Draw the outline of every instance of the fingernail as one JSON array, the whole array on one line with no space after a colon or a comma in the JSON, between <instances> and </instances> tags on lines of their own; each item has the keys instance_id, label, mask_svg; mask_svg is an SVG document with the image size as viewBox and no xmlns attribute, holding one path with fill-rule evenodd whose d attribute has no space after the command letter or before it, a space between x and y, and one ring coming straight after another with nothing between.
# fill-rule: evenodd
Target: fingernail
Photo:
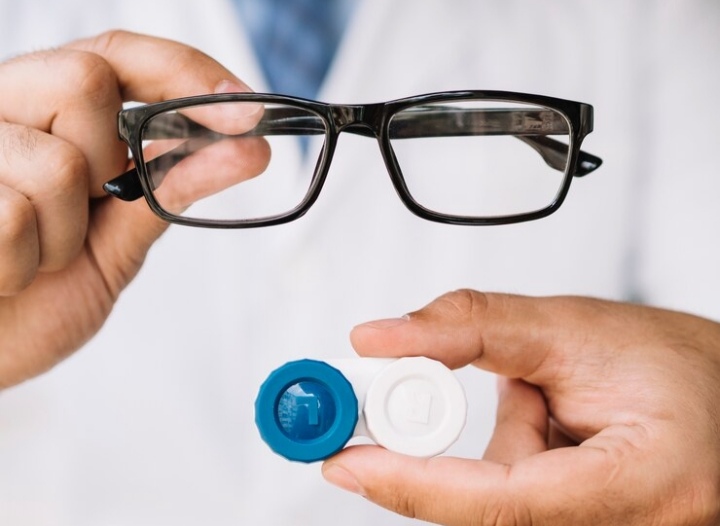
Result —
<instances>
[{"instance_id":1,"label":"fingernail","mask_svg":"<svg viewBox=\"0 0 720 526\"><path fill-rule=\"evenodd\" d=\"M399 318L390 318L372 321L361 324L361 326L380 330L387 329L399 326L407 323L410 319L409 315L405 315Z\"/></svg>"},{"instance_id":2,"label":"fingernail","mask_svg":"<svg viewBox=\"0 0 720 526\"><path fill-rule=\"evenodd\" d=\"M365 492L353 474L340 465L334 462L329 462L324 465L322 469L323 477L330 483L344 490L363 496L365 496Z\"/></svg>"},{"instance_id":3,"label":"fingernail","mask_svg":"<svg viewBox=\"0 0 720 526\"><path fill-rule=\"evenodd\" d=\"M243 93L252 92L248 86L242 83L237 81L227 80L223 80L216 85L214 92L215 94L232 93Z\"/></svg>"},{"instance_id":4,"label":"fingernail","mask_svg":"<svg viewBox=\"0 0 720 526\"><path fill-rule=\"evenodd\" d=\"M262 113L264 106L259 103L244 102L242 103L232 103L227 105L223 104L219 105L215 108L218 112L217 118L242 121L244 125L248 119L252 119L251 124L254 126ZM249 87L236 81L227 80L223 80L216 86L214 94L239 93L252 93ZM240 130L232 130L238 133L241 131L247 131L247 128Z\"/></svg>"}]
</instances>

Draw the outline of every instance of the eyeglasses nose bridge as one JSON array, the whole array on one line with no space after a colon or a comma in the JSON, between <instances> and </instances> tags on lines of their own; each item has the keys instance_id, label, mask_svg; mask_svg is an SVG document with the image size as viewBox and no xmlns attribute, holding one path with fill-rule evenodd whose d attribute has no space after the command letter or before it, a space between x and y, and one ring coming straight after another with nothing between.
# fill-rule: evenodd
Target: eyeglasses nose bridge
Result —
<instances>
[{"instance_id":1,"label":"eyeglasses nose bridge","mask_svg":"<svg viewBox=\"0 0 720 526\"><path fill-rule=\"evenodd\" d=\"M331 113L333 125L337 134L347 129L353 129L358 130L362 128L369 129L377 137L379 133L381 116L382 117L381 104L369 104L367 105L331 105ZM360 134L365 135L365 133Z\"/></svg>"}]
</instances>

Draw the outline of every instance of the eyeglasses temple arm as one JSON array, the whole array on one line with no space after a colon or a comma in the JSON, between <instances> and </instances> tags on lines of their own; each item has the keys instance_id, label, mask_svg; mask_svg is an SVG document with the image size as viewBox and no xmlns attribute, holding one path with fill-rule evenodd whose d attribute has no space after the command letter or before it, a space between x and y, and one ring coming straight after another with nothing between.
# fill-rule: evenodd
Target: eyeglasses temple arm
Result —
<instances>
[{"instance_id":1,"label":"eyeglasses temple arm","mask_svg":"<svg viewBox=\"0 0 720 526\"><path fill-rule=\"evenodd\" d=\"M468 109L437 106L422 106L394 116L390 129L390 139L430 137L510 135L522 141L534 149L550 167L565 172L569 145L548 136L554 134L568 134L568 126L563 117L555 111L543 109L506 109L484 108ZM602 159L580 149L573 176L580 177L588 174L600 167ZM422 126L417 125L416 120L422 120Z\"/></svg>"},{"instance_id":2,"label":"eyeglasses temple arm","mask_svg":"<svg viewBox=\"0 0 720 526\"><path fill-rule=\"evenodd\" d=\"M543 159L548 166L560 171L564 171L566 167L568 145L546 136L516 136L514 137L524 142L534 149ZM594 171L602 165L602 159L590 153L580 150L575 168L573 172L573 177L582 177Z\"/></svg>"},{"instance_id":3,"label":"eyeglasses temple arm","mask_svg":"<svg viewBox=\"0 0 720 526\"><path fill-rule=\"evenodd\" d=\"M153 175L153 183L156 187L160 185L167 172L167 166L174 166L192 154L213 143L216 139L207 135L194 138L190 138L174 148L145 163ZM139 175L135 167L105 183L102 187L107 193L124 201L135 201L144 195Z\"/></svg>"}]
</instances>

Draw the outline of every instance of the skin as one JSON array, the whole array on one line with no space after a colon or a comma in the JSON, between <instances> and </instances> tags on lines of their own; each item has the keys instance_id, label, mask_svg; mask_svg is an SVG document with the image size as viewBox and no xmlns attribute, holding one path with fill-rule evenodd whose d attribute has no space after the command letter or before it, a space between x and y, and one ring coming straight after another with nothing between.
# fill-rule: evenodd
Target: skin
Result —
<instances>
[{"instance_id":1,"label":"skin","mask_svg":"<svg viewBox=\"0 0 720 526\"><path fill-rule=\"evenodd\" d=\"M445 457L419 459L392 453L376 446L352 446L325 462L322 473L330 482L400 514L446 525L636 525L712 525L720 520L720 324L678 312L576 297L531 298L463 290L447 294L403 318L369 322L353 329L350 340L361 356L396 356L423 355L440 360L452 368L471 365L499 374L497 424L482 460Z\"/></svg>"},{"instance_id":2,"label":"skin","mask_svg":"<svg viewBox=\"0 0 720 526\"><path fill-rule=\"evenodd\" d=\"M153 215L143 199L129 204L104 195L101 184L128 169L127 147L117 139L117 113L124 101L152 102L185 96L218 92L249 91L248 87L218 63L198 51L178 43L125 32L114 31L51 50L21 56L0 65L0 163L0 363L0 390L42 373L80 347L101 327L122 290L138 272L150 247L168 226ZM269 159L269 149L259 147L248 149L245 178L261 173ZM165 196L168 207L179 210L189 205L197 196L180 189Z\"/></svg>"}]
</instances>

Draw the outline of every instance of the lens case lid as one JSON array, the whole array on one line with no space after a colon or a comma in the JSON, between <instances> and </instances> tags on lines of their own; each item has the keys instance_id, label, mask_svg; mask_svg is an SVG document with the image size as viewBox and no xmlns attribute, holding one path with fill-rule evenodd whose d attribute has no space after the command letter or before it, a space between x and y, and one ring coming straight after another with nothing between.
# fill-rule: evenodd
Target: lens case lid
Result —
<instances>
[{"instance_id":1,"label":"lens case lid","mask_svg":"<svg viewBox=\"0 0 720 526\"><path fill-rule=\"evenodd\" d=\"M358 402L351 384L340 371L324 362L304 359L287 363L272 372L262 385L255 403L255 422L263 440L277 453L291 460L306 462L312 462L326 458L341 450L352 436L358 421Z\"/></svg>"},{"instance_id":2,"label":"lens case lid","mask_svg":"<svg viewBox=\"0 0 720 526\"><path fill-rule=\"evenodd\" d=\"M466 424L467 400L462 386L452 372L441 363L424 357L412 357L398 360L383 368L373 380L368 390L364 404L364 415L370 437L377 443L391 450L419 457L430 457L443 453L457 438Z\"/></svg>"}]
</instances>

